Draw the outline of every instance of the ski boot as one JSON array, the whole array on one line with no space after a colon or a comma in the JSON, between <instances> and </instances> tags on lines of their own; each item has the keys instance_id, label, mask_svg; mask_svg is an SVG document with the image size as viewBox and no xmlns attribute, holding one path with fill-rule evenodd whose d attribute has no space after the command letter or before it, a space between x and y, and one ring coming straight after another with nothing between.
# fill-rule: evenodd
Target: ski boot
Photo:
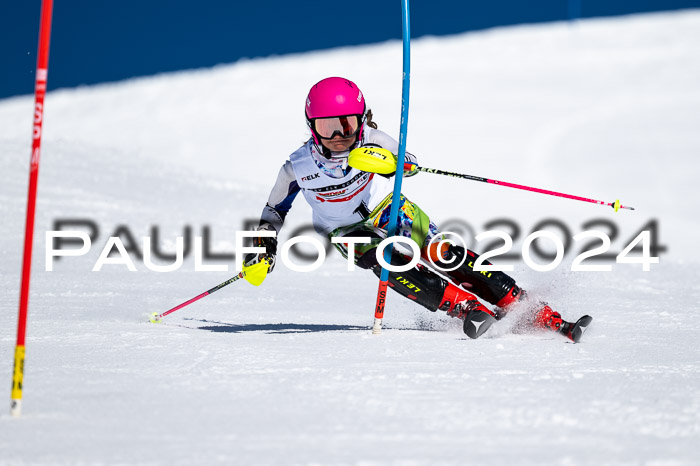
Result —
<instances>
[{"instance_id":1,"label":"ski boot","mask_svg":"<svg viewBox=\"0 0 700 466\"><path fill-rule=\"evenodd\" d=\"M550 306L546 305L535 314L533 323L536 328L552 330L565 336L575 343L579 342L583 334L592 321L592 317L586 315L580 318L574 323L564 321L559 313L552 310Z\"/></svg>"}]
</instances>

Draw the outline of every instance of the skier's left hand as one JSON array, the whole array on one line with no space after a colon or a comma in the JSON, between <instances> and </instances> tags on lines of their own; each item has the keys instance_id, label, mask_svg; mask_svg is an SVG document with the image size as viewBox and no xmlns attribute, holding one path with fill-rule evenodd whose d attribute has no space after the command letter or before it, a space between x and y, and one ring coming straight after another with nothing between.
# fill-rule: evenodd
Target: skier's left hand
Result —
<instances>
[{"instance_id":1,"label":"skier's left hand","mask_svg":"<svg viewBox=\"0 0 700 466\"><path fill-rule=\"evenodd\" d=\"M419 170L417 169L417 165L413 164L407 164L409 163L405 164L405 168L403 173L403 177L405 178L413 176L419 173ZM380 176L383 176L387 178L391 178L391 177L395 176L395 172L391 172L393 173L385 174L380 174ZM410 167L411 168L407 169L406 168L406 167Z\"/></svg>"},{"instance_id":2,"label":"skier's left hand","mask_svg":"<svg viewBox=\"0 0 700 466\"><path fill-rule=\"evenodd\" d=\"M249 266L259 262L263 259L267 259L269 266L268 273L271 273L274 267L277 247L277 239L270 237L253 237L253 246L266 248L264 253L250 253L245 256L244 261L245 266ZM270 224L263 224L257 228L257 231L265 231L274 230Z\"/></svg>"},{"instance_id":3,"label":"skier's left hand","mask_svg":"<svg viewBox=\"0 0 700 466\"><path fill-rule=\"evenodd\" d=\"M419 173L418 167L416 164L412 164L406 163L404 166L404 177L410 177L415 175ZM410 167L409 170L405 168Z\"/></svg>"}]
</instances>

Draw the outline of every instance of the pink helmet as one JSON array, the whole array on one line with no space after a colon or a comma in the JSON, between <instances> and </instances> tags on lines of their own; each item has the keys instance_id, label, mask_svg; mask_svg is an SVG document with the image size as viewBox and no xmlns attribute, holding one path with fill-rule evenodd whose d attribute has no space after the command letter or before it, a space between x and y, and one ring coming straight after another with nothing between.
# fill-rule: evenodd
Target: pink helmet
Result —
<instances>
[{"instance_id":1,"label":"pink helmet","mask_svg":"<svg viewBox=\"0 0 700 466\"><path fill-rule=\"evenodd\" d=\"M354 82L340 77L329 77L320 81L313 86L309 92L306 101L305 110L306 120L316 143L320 144L319 135L316 133L312 119L356 115L358 114L360 125L364 122L366 106L363 94ZM362 132L361 127L358 136L359 142Z\"/></svg>"}]
</instances>

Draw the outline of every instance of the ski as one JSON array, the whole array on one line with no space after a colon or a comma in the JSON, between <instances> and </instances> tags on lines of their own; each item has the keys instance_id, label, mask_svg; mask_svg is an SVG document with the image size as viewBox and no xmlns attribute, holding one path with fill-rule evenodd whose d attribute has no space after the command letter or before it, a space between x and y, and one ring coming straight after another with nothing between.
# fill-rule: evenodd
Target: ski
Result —
<instances>
[{"instance_id":1,"label":"ski","mask_svg":"<svg viewBox=\"0 0 700 466\"><path fill-rule=\"evenodd\" d=\"M497 321L497 318L485 312L478 310L472 310L467 315L463 324L463 331L469 338L475 339L479 337L488 330L491 325Z\"/></svg>"},{"instance_id":2,"label":"ski","mask_svg":"<svg viewBox=\"0 0 700 466\"><path fill-rule=\"evenodd\" d=\"M565 335L569 339L575 343L578 343L593 319L591 316L585 315L580 318L574 323L567 323L567 325L562 328L561 333Z\"/></svg>"}]
</instances>

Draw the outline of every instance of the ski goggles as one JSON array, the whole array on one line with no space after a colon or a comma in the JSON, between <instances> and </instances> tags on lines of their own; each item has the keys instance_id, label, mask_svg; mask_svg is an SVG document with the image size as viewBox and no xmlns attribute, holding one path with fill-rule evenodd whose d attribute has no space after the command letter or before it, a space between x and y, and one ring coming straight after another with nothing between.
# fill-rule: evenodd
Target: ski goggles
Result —
<instances>
[{"instance_id":1,"label":"ski goggles","mask_svg":"<svg viewBox=\"0 0 700 466\"><path fill-rule=\"evenodd\" d=\"M356 135L361 127L361 115L348 115L346 116L323 118L317 118L312 120L313 128L317 135L323 139L331 139L337 135L338 135L342 138L348 138Z\"/></svg>"}]
</instances>

